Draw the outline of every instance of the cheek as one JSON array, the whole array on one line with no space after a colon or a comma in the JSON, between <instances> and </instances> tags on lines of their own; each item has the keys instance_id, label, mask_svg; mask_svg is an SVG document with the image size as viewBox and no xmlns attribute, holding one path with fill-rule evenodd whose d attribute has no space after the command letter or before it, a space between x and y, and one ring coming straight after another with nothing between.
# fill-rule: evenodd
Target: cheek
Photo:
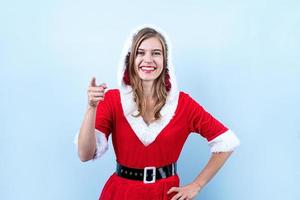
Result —
<instances>
[{"instance_id":1,"label":"cheek","mask_svg":"<svg viewBox=\"0 0 300 200\"><path fill-rule=\"evenodd\" d=\"M160 58L156 60L156 64L161 68L163 68L163 59L160 59Z\"/></svg>"},{"instance_id":2,"label":"cheek","mask_svg":"<svg viewBox=\"0 0 300 200\"><path fill-rule=\"evenodd\" d=\"M161 59L159 59L155 61L157 66L158 66L158 68L156 72L156 74L161 74L161 72L162 72L164 67L163 64L163 60Z\"/></svg>"},{"instance_id":3,"label":"cheek","mask_svg":"<svg viewBox=\"0 0 300 200\"><path fill-rule=\"evenodd\" d=\"M163 67L160 67L157 73L160 75L162 73L163 69Z\"/></svg>"},{"instance_id":4,"label":"cheek","mask_svg":"<svg viewBox=\"0 0 300 200\"><path fill-rule=\"evenodd\" d=\"M140 59L137 58L135 59L134 68L137 70L140 63Z\"/></svg>"}]
</instances>

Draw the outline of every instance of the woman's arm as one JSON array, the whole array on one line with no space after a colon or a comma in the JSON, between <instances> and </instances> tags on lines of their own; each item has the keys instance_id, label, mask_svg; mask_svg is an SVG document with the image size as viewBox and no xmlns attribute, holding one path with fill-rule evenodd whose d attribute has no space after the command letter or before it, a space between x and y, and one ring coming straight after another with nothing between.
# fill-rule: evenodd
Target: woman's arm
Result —
<instances>
[{"instance_id":1,"label":"woman's arm","mask_svg":"<svg viewBox=\"0 0 300 200\"><path fill-rule=\"evenodd\" d=\"M230 156L232 152L222 152L218 153L212 153L212 154L207 164L198 176L193 182L194 183L197 185L198 185L199 189L203 188L214 176L223 165L229 157Z\"/></svg>"},{"instance_id":2,"label":"woman's arm","mask_svg":"<svg viewBox=\"0 0 300 200\"><path fill-rule=\"evenodd\" d=\"M93 159L96 151L96 145L95 124L96 112L97 106L99 102L104 100L104 93L106 88L106 84L102 84L98 86L96 84L96 79L93 77L90 83L88 90L88 105L87 110L85 114L84 119L81 126L78 138L78 154L81 161L87 161Z\"/></svg>"},{"instance_id":3,"label":"woman's arm","mask_svg":"<svg viewBox=\"0 0 300 200\"><path fill-rule=\"evenodd\" d=\"M214 176L223 165L232 153L232 151L228 152L213 153L209 160L207 164L200 173L197 177L191 184L181 187L172 187L168 192L168 194L173 192L177 192L177 194L170 200L185 199L192 199L196 197L196 196L201 190Z\"/></svg>"},{"instance_id":4,"label":"woman's arm","mask_svg":"<svg viewBox=\"0 0 300 200\"><path fill-rule=\"evenodd\" d=\"M88 106L87 110L86 111L84 119L81 126L78 138L78 153L80 160L84 162L92 159L94 156L96 149L95 127L95 122L96 108L92 106Z\"/></svg>"}]
</instances>

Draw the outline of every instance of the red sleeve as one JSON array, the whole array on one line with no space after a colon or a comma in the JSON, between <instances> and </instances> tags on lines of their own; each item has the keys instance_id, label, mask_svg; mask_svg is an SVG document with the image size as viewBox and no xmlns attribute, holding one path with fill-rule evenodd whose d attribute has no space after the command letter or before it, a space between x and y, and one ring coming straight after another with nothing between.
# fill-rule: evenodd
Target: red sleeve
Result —
<instances>
[{"instance_id":1,"label":"red sleeve","mask_svg":"<svg viewBox=\"0 0 300 200\"><path fill-rule=\"evenodd\" d=\"M111 92L109 91L108 90L105 94L105 96L104 101L100 101L98 104L96 112L95 127L95 128L105 134L105 135L108 140L108 137L112 131L112 116L111 101Z\"/></svg>"},{"instance_id":2,"label":"red sleeve","mask_svg":"<svg viewBox=\"0 0 300 200\"><path fill-rule=\"evenodd\" d=\"M223 133L228 130L228 128L224 126L221 122L216 119L209 113L200 105L193 99L188 95L187 96L187 106L189 111L188 114L188 118L187 118L190 129L190 132L194 132L199 133L199 134L207 139L207 141L211 141L212 140Z\"/></svg>"}]
</instances>

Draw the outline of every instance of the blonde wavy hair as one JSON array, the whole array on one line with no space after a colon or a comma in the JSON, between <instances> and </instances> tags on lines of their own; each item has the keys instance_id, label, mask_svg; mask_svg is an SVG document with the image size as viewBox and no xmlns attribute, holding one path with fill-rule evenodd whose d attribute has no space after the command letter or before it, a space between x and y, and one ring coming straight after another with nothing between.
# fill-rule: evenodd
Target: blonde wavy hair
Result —
<instances>
[{"instance_id":1,"label":"blonde wavy hair","mask_svg":"<svg viewBox=\"0 0 300 200\"><path fill-rule=\"evenodd\" d=\"M128 52L125 61L126 66L124 75L123 80L126 85L131 85L134 95L134 100L137 105L139 113L134 117L144 116L146 109L146 102L144 98L143 88L142 81L139 77L135 69L135 61L137 53L138 48L143 41L149 38L155 37L159 40L162 46L163 52L163 69L161 73L158 78L154 80L154 97L157 99L155 100L154 113L155 121L161 118L160 112L163 106L165 105L169 90L170 90L171 86L169 79L170 77L168 71L168 59L167 57L168 53L168 49L166 41L163 35L154 29L147 27L138 31L133 37L131 45L131 52Z\"/></svg>"}]
</instances>

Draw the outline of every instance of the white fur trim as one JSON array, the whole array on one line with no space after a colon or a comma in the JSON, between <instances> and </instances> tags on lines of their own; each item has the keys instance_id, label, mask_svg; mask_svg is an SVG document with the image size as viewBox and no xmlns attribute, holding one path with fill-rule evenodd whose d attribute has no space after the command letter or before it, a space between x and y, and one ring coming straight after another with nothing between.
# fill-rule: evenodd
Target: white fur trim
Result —
<instances>
[{"instance_id":1,"label":"white fur trim","mask_svg":"<svg viewBox=\"0 0 300 200\"><path fill-rule=\"evenodd\" d=\"M104 133L96 129L95 128L96 145L96 151L93 160L95 160L99 158L107 151L108 147L108 142ZM78 143L79 131L78 131L75 137L74 142L76 146L77 152L78 150Z\"/></svg>"},{"instance_id":2,"label":"white fur trim","mask_svg":"<svg viewBox=\"0 0 300 200\"><path fill-rule=\"evenodd\" d=\"M95 160L96 159L100 158L108 149L108 142L106 137L104 133L96 129L95 128L96 140L96 152L93 159Z\"/></svg>"},{"instance_id":3,"label":"white fur trim","mask_svg":"<svg viewBox=\"0 0 300 200\"><path fill-rule=\"evenodd\" d=\"M227 130L227 131L217 137L211 141L209 142L210 150L211 152L215 153L222 152L226 152L233 151L236 147L240 145L240 142L236 135L235 135L233 131L229 130Z\"/></svg>"},{"instance_id":4,"label":"white fur trim","mask_svg":"<svg viewBox=\"0 0 300 200\"><path fill-rule=\"evenodd\" d=\"M174 115L177 107L179 95L174 69L171 58L172 52L171 44L169 39L167 35L164 31L159 28L149 24L145 24L136 28L136 29L132 31L129 37L125 42L121 56L120 62L118 66L118 84L120 89L121 101L125 117L133 130L142 143L146 146L152 143L156 138L162 130L162 129L166 127ZM131 45L133 37L138 31L146 27L153 28L162 34L165 38L168 48L168 68L170 77L171 87L167 98L166 103L163 107L160 113L161 115L161 119L157 121L153 122L148 126L144 121L142 117L133 117L139 112L134 101L133 94L131 86L126 86L123 82L123 77L125 69L125 59L128 52L131 52Z\"/></svg>"},{"instance_id":5,"label":"white fur trim","mask_svg":"<svg viewBox=\"0 0 300 200\"><path fill-rule=\"evenodd\" d=\"M127 120L134 132L143 144L146 146L152 143L156 138L162 130L164 128L165 128L172 118L174 116L178 103L179 94L172 96L169 95L167 98L166 103L161 110L160 115L161 113L161 119L158 120L151 123L149 126L146 124L141 116L137 117L134 117L138 112L136 105L133 99L133 93L130 86L127 86L126 89L121 90L121 101L124 114Z\"/></svg>"}]
</instances>

